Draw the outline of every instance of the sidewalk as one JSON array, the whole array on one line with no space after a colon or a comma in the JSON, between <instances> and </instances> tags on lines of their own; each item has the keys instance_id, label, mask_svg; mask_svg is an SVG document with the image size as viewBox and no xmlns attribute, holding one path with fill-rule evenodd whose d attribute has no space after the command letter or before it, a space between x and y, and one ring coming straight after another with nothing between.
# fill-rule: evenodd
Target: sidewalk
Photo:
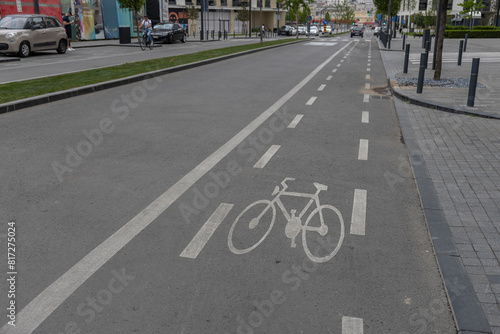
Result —
<instances>
[{"instance_id":1,"label":"sidewalk","mask_svg":"<svg viewBox=\"0 0 500 334\"><path fill-rule=\"evenodd\" d=\"M418 60L421 49L421 40L410 37L411 50L415 64L410 63L408 74L403 74L404 51L385 51L383 45L379 42L380 51L391 87L396 96L394 100L405 142L413 169L432 240L456 320L459 333L500 333L500 180L500 120L484 118L488 116L500 118L500 95L494 94L500 90L500 84L496 78L500 72L500 40L470 40L461 67L456 66L459 40L446 40L444 50L447 62L443 64L442 78L470 78L471 58L477 56L488 61L481 62L478 81L486 87L477 89L475 108L466 107L468 88L445 88L424 86L422 94L416 94L416 87L401 87L397 82L399 78L418 78ZM392 39L392 49L402 50L402 39ZM433 77L431 62L425 77ZM481 115L477 117L460 114L464 112Z\"/></svg>"},{"instance_id":2,"label":"sidewalk","mask_svg":"<svg viewBox=\"0 0 500 334\"><path fill-rule=\"evenodd\" d=\"M407 74L403 74L404 60L404 52L402 48L402 38L392 39L391 50L386 50L379 41L379 45L385 62L386 71L391 83L395 95L407 100L418 102L423 106L439 108L460 113L467 113L500 118L500 111L499 107L500 97L494 93L500 92L500 81L498 77L500 70L500 41L496 39L469 39L467 45L467 52L463 52L462 65L457 67L458 58L459 40L455 39L446 39L443 51L443 65L441 79L450 78L460 78L467 82L471 75L472 58L480 58L478 82L474 107L467 107L468 86L461 88L449 88L424 86L422 94L416 94L416 87L401 86L397 84L398 80L410 78L418 78L420 55L423 51L421 38L410 37L405 40L410 46L410 60ZM432 66L433 52L429 56L428 68L425 73L425 78L433 78L434 73Z\"/></svg>"}]
</instances>

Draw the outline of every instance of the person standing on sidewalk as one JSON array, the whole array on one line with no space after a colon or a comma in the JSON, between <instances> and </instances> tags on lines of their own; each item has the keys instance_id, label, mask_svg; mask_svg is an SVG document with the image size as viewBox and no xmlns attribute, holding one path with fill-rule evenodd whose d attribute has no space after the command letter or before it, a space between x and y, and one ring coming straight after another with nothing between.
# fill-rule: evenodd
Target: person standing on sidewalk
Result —
<instances>
[{"instance_id":1,"label":"person standing on sidewalk","mask_svg":"<svg viewBox=\"0 0 500 334\"><path fill-rule=\"evenodd\" d=\"M72 15L71 11L68 11L63 18L63 24L65 28L67 37L67 51L74 51L74 49L70 47L72 46L71 45L72 30L71 25L75 22L70 20L70 16Z\"/></svg>"}]
</instances>

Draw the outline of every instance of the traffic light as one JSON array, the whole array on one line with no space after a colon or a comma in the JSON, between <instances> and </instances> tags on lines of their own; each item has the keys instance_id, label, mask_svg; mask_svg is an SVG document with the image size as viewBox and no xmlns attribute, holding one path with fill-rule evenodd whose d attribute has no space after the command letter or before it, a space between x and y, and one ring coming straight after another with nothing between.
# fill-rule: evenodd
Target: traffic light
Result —
<instances>
[{"instance_id":1,"label":"traffic light","mask_svg":"<svg viewBox=\"0 0 500 334\"><path fill-rule=\"evenodd\" d=\"M370 14L370 11L367 11L367 16L371 15Z\"/></svg>"}]
</instances>

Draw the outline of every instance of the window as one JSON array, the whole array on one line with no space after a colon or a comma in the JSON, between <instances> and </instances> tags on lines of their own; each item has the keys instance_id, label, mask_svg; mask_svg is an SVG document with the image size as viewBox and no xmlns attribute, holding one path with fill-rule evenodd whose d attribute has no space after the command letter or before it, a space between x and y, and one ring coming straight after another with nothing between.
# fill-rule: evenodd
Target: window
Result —
<instances>
[{"instance_id":1,"label":"window","mask_svg":"<svg viewBox=\"0 0 500 334\"><path fill-rule=\"evenodd\" d=\"M169 4L174 5L176 5L176 0L169 0Z\"/></svg>"},{"instance_id":2,"label":"window","mask_svg":"<svg viewBox=\"0 0 500 334\"><path fill-rule=\"evenodd\" d=\"M227 6L227 0L221 0L221 6L225 6L223 7Z\"/></svg>"},{"instance_id":3,"label":"window","mask_svg":"<svg viewBox=\"0 0 500 334\"><path fill-rule=\"evenodd\" d=\"M237 7L242 6L242 4L240 0L233 0L233 7Z\"/></svg>"},{"instance_id":4,"label":"window","mask_svg":"<svg viewBox=\"0 0 500 334\"><path fill-rule=\"evenodd\" d=\"M40 25L42 28L46 28L46 26L44 22L42 17L36 17L32 19L32 26L36 25Z\"/></svg>"},{"instance_id":5,"label":"window","mask_svg":"<svg viewBox=\"0 0 500 334\"><path fill-rule=\"evenodd\" d=\"M51 18L47 17L46 19L45 17L45 21L47 28L55 28L60 26L59 22L53 18Z\"/></svg>"},{"instance_id":6,"label":"window","mask_svg":"<svg viewBox=\"0 0 500 334\"><path fill-rule=\"evenodd\" d=\"M266 8L270 8L271 6L271 1L269 0L265 0L265 6Z\"/></svg>"}]
</instances>

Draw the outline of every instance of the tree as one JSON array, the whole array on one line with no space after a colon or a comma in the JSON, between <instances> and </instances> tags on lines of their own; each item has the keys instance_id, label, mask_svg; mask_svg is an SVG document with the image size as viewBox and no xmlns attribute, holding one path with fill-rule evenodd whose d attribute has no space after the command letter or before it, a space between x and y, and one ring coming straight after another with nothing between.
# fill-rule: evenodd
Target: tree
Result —
<instances>
[{"instance_id":1,"label":"tree","mask_svg":"<svg viewBox=\"0 0 500 334\"><path fill-rule=\"evenodd\" d=\"M478 0L477 4L475 0L463 0L465 1L462 3L457 4L464 9L459 13L463 15L468 19L469 19L469 29L472 29L473 17L474 12L478 12L479 11L485 7L482 3L482 0Z\"/></svg>"},{"instance_id":2,"label":"tree","mask_svg":"<svg viewBox=\"0 0 500 334\"><path fill-rule=\"evenodd\" d=\"M187 6L184 11L188 20L188 29L189 33L194 32L196 32L197 25L196 20L198 19L199 11L194 5L190 5L192 6Z\"/></svg>"},{"instance_id":3,"label":"tree","mask_svg":"<svg viewBox=\"0 0 500 334\"><path fill-rule=\"evenodd\" d=\"M326 19L329 23L331 19L331 17L328 11L325 13L325 21Z\"/></svg>"},{"instance_id":4,"label":"tree","mask_svg":"<svg viewBox=\"0 0 500 334\"><path fill-rule=\"evenodd\" d=\"M284 0L284 1L280 3L284 6L283 7L289 11L292 11L296 13L296 17L297 23L298 25L299 20L299 16L300 8L307 9L310 11L309 4L313 3L315 1L313 0ZM296 37L298 40L298 30L297 28Z\"/></svg>"},{"instance_id":5,"label":"tree","mask_svg":"<svg viewBox=\"0 0 500 334\"><path fill-rule=\"evenodd\" d=\"M120 7L121 8L125 8L133 12L133 19L135 20L138 16L138 14L144 6L146 0L117 0ZM139 33L137 30L138 37L139 43L141 38Z\"/></svg>"},{"instance_id":6,"label":"tree","mask_svg":"<svg viewBox=\"0 0 500 334\"><path fill-rule=\"evenodd\" d=\"M240 21L242 22L242 26L243 34L247 35L245 34L247 33L246 28L246 23L249 19L249 11L247 7L243 6L242 9L238 10L237 14L236 15L236 20Z\"/></svg>"},{"instance_id":7,"label":"tree","mask_svg":"<svg viewBox=\"0 0 500 334\"><path fill-rule=\"evenodd\" d=\"M411 28L411 16L412 18L411 12L416 9L417 0L407 0L407 6L409 13L409 17L408 28Z\"/></svg>"},{"instance_id":8,"label":"tree","mask_svg":"<svg viewBox=\"0 0 500 334\"><path fill-rule=\"evenodd\" d=\"M387 14L389 10L389 0L373 0L373 2L377 9L377 12ZM403 0L391 0L391 16L395 16L398 14L399 10L401 7L401 1Z\"/></svg>"},{"instance_id":9,"label":"tree","mask_svg":"<svg viewBox=\"0 0 500 334\"><path fill-rule=\"evenodd\" d=\"M354 10L351 6L349 0L343 0L342 2L338 2L335 8L339 18L341 22L348 23L354 22L355 14Z\"/></svg>"},{"instance_id":10,"label":"tree","mask_svg":"<svg viewBox=\"0 0 500 334\"><path fill-rule=\"evenodd\" d=\"M435 65L434 80L440 80L441 76L442 68L442 57L444 37L445 32L445 28L447 20L447 16L448 0L441 0L440 5L441 3L440 14L440 23L439 25L435 53Z\"/></svg>"}]
</instances>

